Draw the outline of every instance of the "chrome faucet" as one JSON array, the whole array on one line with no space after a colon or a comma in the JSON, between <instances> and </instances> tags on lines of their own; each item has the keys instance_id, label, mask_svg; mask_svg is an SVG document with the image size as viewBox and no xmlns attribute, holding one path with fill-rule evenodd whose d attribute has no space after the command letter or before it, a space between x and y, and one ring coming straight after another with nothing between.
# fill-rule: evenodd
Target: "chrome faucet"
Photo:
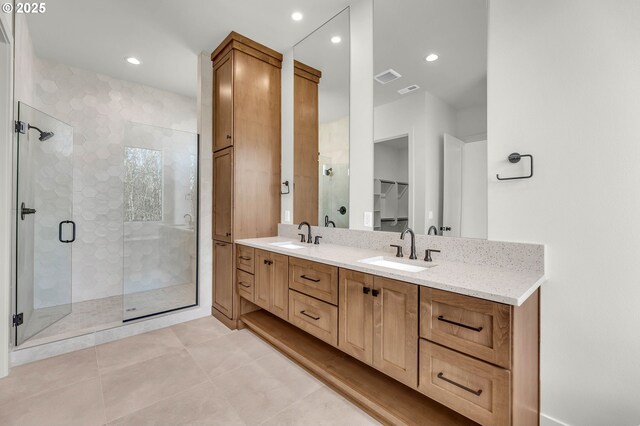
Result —
<instances>
[{"instance_id":1,"label":"chrome faucet","mask_svg":"<svg viewBox=\"0 0 640 426\"><path fill-rule=\"evenodd\" d=\"M311 231L311 227L309 223L305 221L304 221L300 223L298 227L298 230L301 230L302 226L306 225L308 227L307 242L307 243L311 244L313 243Z\"/></svg>"},{"instance_id":2,"label":"chrome faucet","mask_svg":"<svg viewBox=\"0 0 640 426\"><path fill-rule=\"evenodd\" d=\"M438 231L436 227L432 225L428 230L427 236L428 235L433 235L437 236L438 235ZM433 234L431 233L433 230Z\"/></svg>"},{"instance_id":3,"label":"chrome faucet","mask_svg":"<svg viewBox=\"0 0 640 426\"><path fill-rule=\"evenodd\" d=\"M412 259L417 259L416 249L415 242L415 235L414 231L410 228L406 228L401 234L400 239L404 240L404 237L407 232L410 233L411 237L411 253L409 258Z\"/></svg>"}]
</instances>

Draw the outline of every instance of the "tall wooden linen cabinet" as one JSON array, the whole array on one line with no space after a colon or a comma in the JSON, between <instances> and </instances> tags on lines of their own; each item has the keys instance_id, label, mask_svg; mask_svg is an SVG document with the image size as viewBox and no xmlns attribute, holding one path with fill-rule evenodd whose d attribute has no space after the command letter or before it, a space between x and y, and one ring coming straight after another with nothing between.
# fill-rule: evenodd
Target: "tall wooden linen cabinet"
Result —
<instances>
[{"instance_id":1,"label":"tall wooden linen cabinet","mask_svg":"<svg viewBox=\"0 0 640 426\"><path fill-rule=\"evenodd\" d=\"M280 219L281 116L281 73L282 55L233 31L211 55L213 70L213 215L212 221L213 255L213 290L212 315L232 328L236 328L240 309L240 300L234 286L236 270L235 239L277 236L277 225Z\"/></svg>"}]
</instances>

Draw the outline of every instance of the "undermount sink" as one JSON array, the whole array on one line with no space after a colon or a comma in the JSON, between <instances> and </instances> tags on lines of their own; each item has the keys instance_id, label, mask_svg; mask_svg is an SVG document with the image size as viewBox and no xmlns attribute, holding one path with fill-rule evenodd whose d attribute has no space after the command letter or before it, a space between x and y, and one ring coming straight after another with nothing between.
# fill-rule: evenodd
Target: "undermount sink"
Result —
<instances>
[{"instance_id":1,"label":"undermount sink","mask_svg":"<svg viewBox=\"0 0 640 426\"><path fill-rule=\"evenodd\" d=\"M306 247L301 245L300 245L289 242L275 242L269 244L271 245L282 248L289 249L301 249Z\"/></svg>"},{"instance_id":2,"label":"undermount sink","mask_svg":"<svg viewBox=\"0 0 640 426\"><path fill-rule=\"evenodd\" d=\"M399 262L388 259L382 256L368 258L359 260L357 262L373 265L392 269L401 270L407 272L420 272L425 270L428 268L424 267L418 266Z\"/></svg>"}]
</instances>

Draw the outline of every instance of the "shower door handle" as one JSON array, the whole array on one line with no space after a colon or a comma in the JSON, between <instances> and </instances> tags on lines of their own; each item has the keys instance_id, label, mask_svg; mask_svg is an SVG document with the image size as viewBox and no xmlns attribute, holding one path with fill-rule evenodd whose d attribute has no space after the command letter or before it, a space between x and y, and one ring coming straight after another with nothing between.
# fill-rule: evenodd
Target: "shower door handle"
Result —
<instances>
[{"instance_id":1,"label":"shower door handle","mask_svg":"<svg viewBox=\"0 0 640 426\"><path fill-rule=\"evenodd\" d=\"M36 210L32 208L28 208L26 207L24 201L21 205L21 209L20 214L21 216L21 220L25 220L25 216L31 214L35 214L36 212Z\"/></svg>"},{"instance_id":2,"label":"shower door handle","mask_svg":"<svg viewBox=\"0 0 640 426\"><path fill-rule=\"evenodd\" d=\"M61 221L59 224L59 241L62 243L72 243L75 241L76 237L76 225L74 221L67 220L65 221ZM62 237L62 233L63 225L68 223L72 224L72 238L69 240L63 240Z\"/></svg>"}]
</instances>

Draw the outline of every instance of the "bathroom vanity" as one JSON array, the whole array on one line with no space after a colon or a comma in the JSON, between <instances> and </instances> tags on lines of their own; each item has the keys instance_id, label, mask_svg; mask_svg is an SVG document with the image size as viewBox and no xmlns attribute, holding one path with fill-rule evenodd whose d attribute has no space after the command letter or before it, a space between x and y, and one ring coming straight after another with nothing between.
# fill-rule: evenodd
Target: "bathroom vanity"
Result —
<instances>
[{"instance_id":1,"label":"bathroom vanity","mask_svg":"<svg viewBox=\"0 0 640 426\"><path fill-rule=\"evenodd\" d=\"M470 424L460 414L482 425L538 425L539 339L539 287L544 278L544 271L527 264L527 258L543 253L542 246L432 237L444 254L433 254L433 262L394 257L396 249L380 250L329 243L309 244L282 237L237 240L237 292L243 300L242 323L385 423L400 424L455 424ZM327 235L327 228L320 230L326 239L336 241L358 231L330 230L335 235ZM461 261L451 260L442 243L451 251L463 253ZM381 388L367 389L366 382L380 381ZM419 246L423 249L427 236L419 236Z\"/></svg>"}]
</instances>

